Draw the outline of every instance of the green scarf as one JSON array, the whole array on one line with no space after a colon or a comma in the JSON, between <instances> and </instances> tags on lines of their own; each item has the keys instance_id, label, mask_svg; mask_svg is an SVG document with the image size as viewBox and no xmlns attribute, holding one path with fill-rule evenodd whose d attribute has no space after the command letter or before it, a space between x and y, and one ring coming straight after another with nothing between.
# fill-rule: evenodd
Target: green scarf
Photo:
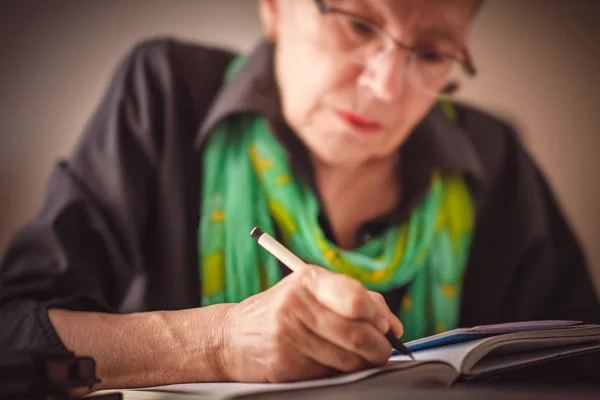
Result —
<instances>
[{"instance_id":1,"label":"green scarf","mask_svg":"<svg viewBox=\"0 0 600 400\"><path fill-rule=\"evenodd\" d=\"M282 278L278 260L261 248L249 236L251 228L258 226L278 239L303 260L352 277L362 282L367 289L382 292L410 284L397 314L405 326L404 340L408 341L457 327L463 269L467 260L473 226L473 207L468 189L460 174L449 171L434 172L428 194L402 225L393 226L361 247L350 251L341 249L327 239L318 223L319 203L312 190L301 182L290 167L285 150L269 131L263 116L253 113L232 115L216 125L207 140L203 161L203 180L201 218L199 229L200 274L202 285L202 305L241 301L274 285ZM238 58L229 69L227 77L231 77L240 65Z\"/></svg>"}]
</instances>

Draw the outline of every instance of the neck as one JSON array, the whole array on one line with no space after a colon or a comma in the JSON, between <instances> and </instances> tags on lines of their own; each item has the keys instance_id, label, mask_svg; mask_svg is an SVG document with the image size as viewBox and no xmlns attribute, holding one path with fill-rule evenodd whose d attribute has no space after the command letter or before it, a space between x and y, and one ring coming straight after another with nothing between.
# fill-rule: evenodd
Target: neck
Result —
<instances>
[{"instance_id":1,"label":"neck","mask_svg":"<svg viewBox=\"0 0 600 400\"><path fill-rule=\"evenodd\" d=\"M317 160L312 160L317 185L323 202L323 206L328 216L335 234L337 243L340 247L347 248L355 247L355 240L356 232L360 225L383 214L392 210L400 200L401 194L398 159L397 153L389 157L360 163L339 165L326 164Z\"/></svg>"}]
</instances>

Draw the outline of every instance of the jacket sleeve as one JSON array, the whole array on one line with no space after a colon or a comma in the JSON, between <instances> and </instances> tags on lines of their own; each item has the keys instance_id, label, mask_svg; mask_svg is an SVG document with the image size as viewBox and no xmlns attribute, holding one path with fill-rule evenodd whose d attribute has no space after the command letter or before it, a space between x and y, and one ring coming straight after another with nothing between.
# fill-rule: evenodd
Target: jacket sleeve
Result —
<instances>
[{"instance_id":1,"label":"jacket sleeve","mask_svg":"<svg viewBox=\"0 0 600 400\"><path fill-rule=\"evenodd\" d=\"M51 174L44 203L38 214L11 238L0 265L0 350L41 351L63 349L62 344L49 321L47 312L49 308L112 312L124 312L142 309L145 283L144 258L145 229L152 209L160 151L161 129L169 123L164 116L173 114L177 84L170 63L171 42L154 40L138 45L122 60L102 100L70 157L58 163Z\"/></svg>"}]
</instances>

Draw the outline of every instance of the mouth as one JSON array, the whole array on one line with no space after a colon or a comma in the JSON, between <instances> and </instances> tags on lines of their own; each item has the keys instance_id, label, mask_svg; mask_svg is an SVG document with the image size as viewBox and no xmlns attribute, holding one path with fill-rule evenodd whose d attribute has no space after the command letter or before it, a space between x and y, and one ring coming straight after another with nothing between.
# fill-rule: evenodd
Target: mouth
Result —
<instances>
[{"instance_id":1,"label":"mouth","mask_svg":"<svg viewBox=\"0 0 600 400\"><path fill-rule=\"evenodd\" d=\"M335 109L335 113L347 124L350 125L353 129L359 133L364 134L375 134L381 131L383 127L379 122L373 121L367 119L359 115L353 113Z\"/></svg>"}]
</instances>

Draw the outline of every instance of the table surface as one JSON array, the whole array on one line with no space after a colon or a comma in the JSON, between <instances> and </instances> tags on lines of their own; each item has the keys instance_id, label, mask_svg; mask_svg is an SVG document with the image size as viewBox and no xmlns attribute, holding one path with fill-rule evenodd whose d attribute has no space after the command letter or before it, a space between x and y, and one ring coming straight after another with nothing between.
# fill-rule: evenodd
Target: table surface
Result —
<instances>
[{"instance_id":1,"label":"table surface","mask_svg":"<svg viewBox=\"0 0 600 400\"><path fill-rule=\"evenodd\" d=\"M492 385L483 387L455 387L447 389L428 389L384 388L374 388L366 390L348 390L342 387L311 391L304 391L281 394L269 394L243 397L247 400L267 400L284 398L287 399L319 399L334 400L343 399L347 400L362 399L400 399L423 400L435 399L440 400L495 400L506 399L517 400L521 399L536 400L560 400L564 399L575 400L600 400L600 387L584 387L560 388L549 386L539 386L535 387L523 386L516 386Z\"/></svg>"},{"instance_id":2,"label":"table surface","mask_svg":"<svg viewBox=\"0 0 600 400\"><path fill-rule=\"evenodd\" d=\"M284 398L288 400L300 399L323 400L405 399L416 400L503 400L507 399L514 400L600 400L600 386L581 386L559 387L551 385L540 386L496 385L467 385L443 389L418 389L386 386L382 387L351 389L341 386L280 393L270 393L239 397L244 400L271 400ZM129 391L124 400L183 400L206 399L210 397L179 393L158 392L138 393L134 395ZM107 396L97 397L103 400L120 400L119 397ZM87 397L92 400L99 394L93 394Z\"/></svg>"}]
</instances>

